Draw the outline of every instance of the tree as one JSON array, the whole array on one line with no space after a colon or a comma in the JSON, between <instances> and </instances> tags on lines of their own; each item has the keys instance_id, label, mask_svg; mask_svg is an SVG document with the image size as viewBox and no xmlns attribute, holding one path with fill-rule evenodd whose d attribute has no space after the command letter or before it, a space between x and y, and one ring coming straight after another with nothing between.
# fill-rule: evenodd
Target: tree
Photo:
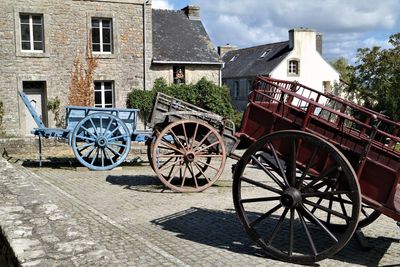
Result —
<instances>
[{"instance_id":1,"label":"tree","mask_svg":"<svg viewBox=\"0 0 400 267\"><path fill-rule=\"evenodd\" d=\"M390 36L389 41L392 47L384 49L379 47L365 48L358 49L356 65L354 67L354 71L349 83L349 91L353 91L358 90L366 106L375 110L381 112L395 120L400 120L400 32Z\"/></svg>"}]
</instances>

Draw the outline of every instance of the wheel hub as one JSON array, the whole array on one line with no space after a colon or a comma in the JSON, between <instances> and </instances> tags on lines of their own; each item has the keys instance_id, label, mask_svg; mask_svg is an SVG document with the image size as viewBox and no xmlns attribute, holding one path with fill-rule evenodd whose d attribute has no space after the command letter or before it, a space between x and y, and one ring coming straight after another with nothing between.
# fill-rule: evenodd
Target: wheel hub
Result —
<instances>
[{"instance_id":1,"label":"wheel hub","mask_svg":"<svg viewBox=\"0 0 400 267\"><path fill-rule=\"evenodd\" d=\"M184 157L184 159L186 163L193 162L195 159L195 154L192 152L187 152Z\"/></svg>"},{"instance_id":2,"label":"wheel hub","mask_svg":"<svg viewBox=\"0 0 400 267\"><path fill-rule=\"evenodd\" d=\"M106 147L108 143L106 138L102 136L100 137L98 137L96 141L97 145L102 148Z\"/></svg>"},{"instance_id":3,"label":"wheel hub","mask_svg":"<svg viewBox=\"0 0 400 267\"><path fill-rule=\"evenodd\" d=\"M301 204L302 198L300 191L297 189L292 187L290 188L289 188L285 191L283 193L280 200L281 204L286 208L290 208L299 206Z\"/></svg>"}]
</instances>

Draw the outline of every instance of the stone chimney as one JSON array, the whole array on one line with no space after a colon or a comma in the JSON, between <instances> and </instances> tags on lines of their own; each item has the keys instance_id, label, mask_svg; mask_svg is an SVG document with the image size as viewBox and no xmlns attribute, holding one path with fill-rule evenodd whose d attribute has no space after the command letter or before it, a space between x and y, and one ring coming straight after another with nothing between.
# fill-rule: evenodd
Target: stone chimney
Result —
<instances>
[{"instance_id":1,"label":"stone chimney","mask_svg":"<svg viewBox=\"0 0 400 267\"><path fill-rule=\"evenodd\" d=\"M224 54L230 51L236 50L238 48L235 46L233 46L229 44L225 44L227 45L218 46L218 53L221 58L222 58Z\"/></svg>"},{"instance_id":2,"label":"stone chimney","mask_svg":"<svg viewBox=\"0 0 400 267\"><path fill-rule=\"evenodd\" d=\"M323 38L322 33L317 33L316 36L316 48L318 52L322 55L322 42Z\"/></svg>"},{"instance_id":3,"label":"stone chimney","mask_svg":"<svg viewBox=\"0 0 400 267\"><path fill-rule=\"evenodd\" d=\"M180 10L184 11L187 16L190 20L200 20L200 8L199 6L195 6L189 5L184 8Z\"/></svg>"}]
</instances>

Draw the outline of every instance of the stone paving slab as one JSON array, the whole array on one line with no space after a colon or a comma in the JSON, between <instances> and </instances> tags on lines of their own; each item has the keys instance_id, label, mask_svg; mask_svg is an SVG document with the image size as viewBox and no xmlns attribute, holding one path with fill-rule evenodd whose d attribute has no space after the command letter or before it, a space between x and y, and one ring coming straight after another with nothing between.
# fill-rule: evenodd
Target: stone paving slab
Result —
<instances>
[{"instance_id":1,"label":"stone paving slab","mask_svg":"<svg viewBox=\"0 0 400 267\"><path fill-rule=\"evenodd\" d=\"M201 193L181 194L165 190L155 177L149 166L126 166L115 171L93 172L61 165L43 168L28 168L0 160L0 224L23 266L197 266L287 266L289 264L274 260L262 253L245 234L234 211L230 186L231 175L229 162L221 179L216 185ZM351 240L345 248L332 258L317 262L321 266L393 266L400 265L400 232L395 222L382 215L377 221L363 230L368 242L372 248L368 251L363 251L355 240Z\"/></svg>"}]
</instances>

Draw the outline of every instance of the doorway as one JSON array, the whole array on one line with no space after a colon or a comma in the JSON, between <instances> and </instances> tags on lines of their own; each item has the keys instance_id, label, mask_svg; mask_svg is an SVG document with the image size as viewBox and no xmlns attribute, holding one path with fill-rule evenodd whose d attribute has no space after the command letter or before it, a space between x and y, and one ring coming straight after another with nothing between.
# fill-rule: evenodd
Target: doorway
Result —
<instances>
[{"instance_id":1,"label":"doorway","mask_svg":"<svg viewBox=\"0 0 400 267\"><path fill-rule=\"evenodd\" d=\"M38 115L45 125L47 126L47 120L46 97L46 81L23 81L23 92L27 95L29 99L31 104L36 111ZM24 105L25 117L25 131L24 129L25 136L32 136L31 132L34 128L38 128L38 126L31 115L28 109Z\"/></svg>"}]
</instances>

